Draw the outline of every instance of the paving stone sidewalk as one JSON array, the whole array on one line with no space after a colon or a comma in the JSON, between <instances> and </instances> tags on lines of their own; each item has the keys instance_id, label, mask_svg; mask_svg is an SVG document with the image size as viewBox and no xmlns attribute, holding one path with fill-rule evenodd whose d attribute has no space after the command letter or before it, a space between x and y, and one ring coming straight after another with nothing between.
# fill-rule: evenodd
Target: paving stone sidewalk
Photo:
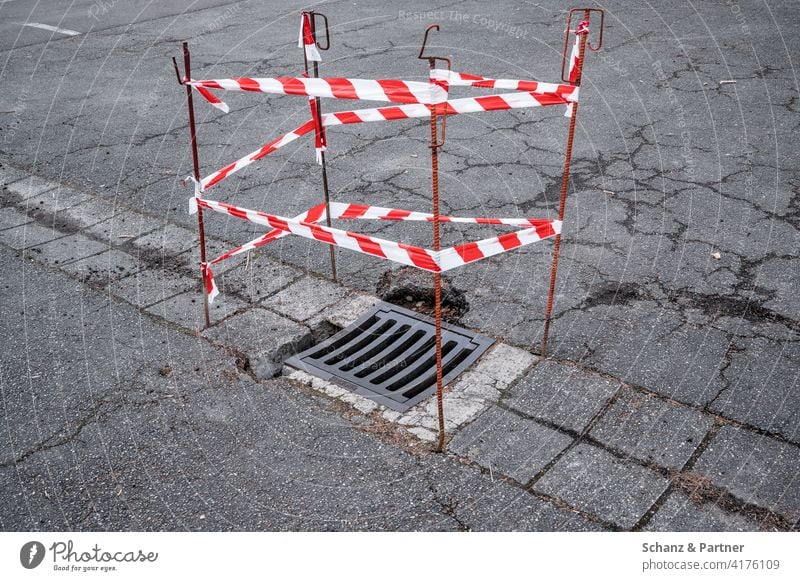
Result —
<instances>
[{"instance_id":1,"label":"paving stone sidewalk","mask_svg":"<svg viewBox=\"0 0 800 581\"><path fill-rule=\"evenodd\" d=\"M525 492L534 501L579 516L563 525L567 528L625 530L720 530L797 529L800 518L799 446L783 437L750 427L698 405L687 405L641 385L631 386L615 377L588 370L571 361L540 358L537 354L499 341L445 391L449 457ZM372 437L419 454L430 454L437 427L435 397L402 414L283 364L287 357L344 327L376 303L378 299L255 253L249 258L222 264L216 273L222 293L211 308L212 326L203 330L194 231L56 182L47 181L3 162L1 169L0 243L23 258L67 274L79 285L87 285L131 306L156 323L198 337L227 353L233 365L259 383L284 375L289 389L317 393L337 404L342 416L356 420ZM233 241L211 238L215 250L230 247Z\"/></svg>"}]
</instances>

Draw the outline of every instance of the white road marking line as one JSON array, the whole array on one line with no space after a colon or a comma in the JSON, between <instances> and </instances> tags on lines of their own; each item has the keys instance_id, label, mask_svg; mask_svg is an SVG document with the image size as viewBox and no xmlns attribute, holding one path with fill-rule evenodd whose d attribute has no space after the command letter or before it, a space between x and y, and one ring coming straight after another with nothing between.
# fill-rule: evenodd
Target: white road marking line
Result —
<instances>
[{"instance_id":1,"label":"white road marking line","mask_svg":"<svg viewBox=\"0 0 800 581\"><path fill-rule=\"evenodd\" d=\"M83 33L73 30L60 28L46 24L31 22L21 24L24 26L32 27L59 33L70 36L75 36Z\"/></svg>"}]
</instances>

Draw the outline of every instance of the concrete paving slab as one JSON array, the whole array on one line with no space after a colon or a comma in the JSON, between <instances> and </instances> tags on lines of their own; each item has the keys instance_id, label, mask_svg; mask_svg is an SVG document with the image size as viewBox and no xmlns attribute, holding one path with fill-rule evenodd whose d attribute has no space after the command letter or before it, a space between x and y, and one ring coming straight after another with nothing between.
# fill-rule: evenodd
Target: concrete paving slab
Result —
<instances>
[{"instance_id":1,"label":"concrete paving slab","mask_svg":"<svg viewBox=\"0 0 800 581\"><path fill-rule=\"evenodd\" d=\"M494 386L498 391L503 391L520 378L523 373L540 360L540 358L522 349L500 342L495 345L481 357L473 369L494 380Z\"/></svg>"},{"instance_id":2,"label":"concrete paving slab","mask_svg":"<svg viewBox=\"0 0 800 581\"><path fill-rule=\"evenodd\" d=\"M37 176L29 175L22 179L6 185L6 189L19 201L25 201L40 195L41 194L52 190L58 187L58 183Z\"/></svg>"},{"instance_id":3,"label":"concrete paving slab","mask_svg":"<svg viewBox=\"0 0 800 581\"><path fill-rule=\"evenodd\" d=\"M283 376L289 379L303 383L332 398L340 399L347 395L354 395L349 390L310 374L304 371L293 368L285 365L282 371ZM399 412L395 412L399 417ZM366 398L362 398L367 402Z\"/></svg>"},{"instance_id":4,"label":"concrete paving slab","mask_svg":"<svg viewBox=\"0 0 800 581\"><path fill-rule=\"evenodd\" d=\"M740 323L737 327L737 334L752 334L752 338L737 337L726 355L728 362L724 368L725 385L709 399L707 406L710 411L746 424L756 426L781 436L795 443L800 443L800 398L796 397L797 387L800 382L800 332L786 333L775 326L770 331L772 338L765 337L762 329Z\"/></svg>"},{"instance_id":5,"label":"concrete paving slab","mask_svg":"<svg viewBox=\"0 0 800 581\"><path fill-rule=\"evenodd\" d=\"M187 251L198 244L198 234L189 229L171 224L157 225L155 230L138 238L134 239L131 243L139 249L151 251L166 255L174 256Z\"/></svg>"},{"instance_id":6,"label":"concrete paving slab","mask_svg":"<svg viewBox=\"0 0 800 581\"><path fill-rule=\"evenodd\" d=\"M27 216L24 212L12 207L0 208L0 230L5 230L29 223L33 221L33 219Z\"/></svg>"},{"instance_id":7,"label":"concrete paving slab","mask_svg":"<svg viewBox=\"0 0 800 581\"><path fill-rule=\"evenodd\" d=\"M548 421L565 428L581 432L620 387L620 383L583 370L575 366L551 360L547 360L538 364L512 388L509 396L504 400L507 405L528 415Z\"/></svg>"},{"instance_id":8,"label":"concrete paving slab","mask_svg":"<svg viewBox=\"0 0 800 581\"><path fill-rule=\"evenodd\" d=\"M20 180L29 175L21 170L5 164L0 164L0 187L4 187L15 182Z\"/></svg>"},{"instance_id":9,"label":"concrete paving slab","mask_svg":"<svg viewBox=\"0 0 800 581\"><path fill-rule=\"evenodd\" d=\"M58 187L26 200L25 205L26 210L32 213L35 217L52 215L59 218L61 213L70 208L88 200L92 197L87 194L73 189L59 185Z\"/></svg>"},{"instance_id":10,"label":"concrete paving slab","mask_svg":"<svg viewBox=\"0 0 800 581\"><path fill-rule=\"evenodd\" d=\"M64 236L65 234L53 228L43 226L39 223L33 222L5 230L0 233L0 241L14 249L19 250L45 243Z\"/></svg>"},{"instance_id":11,"label":"concrete paving slab","mask_svg":"<svg viewBox=\"0 0 800 581\"><path fill-rule=\"evenodd\" d=\"M220 292L235 292L254 303L269 297L301 276L301 272L289 266L278 263L262 254L252 257L248 264L243 256L238 259L239 263L220 275L216 276ZM223 269L227 266L223 261L218 266Z\"/></svg>"},{"instance_id":12,"label":"concrete paving slab","mask_svg":"<svg viewBox=\"0 0 800 581\"><path fill-rule=\"evenodd\" d=\"M407 429L409 432L421 440L427 442L432 443L438 441L438 433L434 430L418 426Z\"/></svg>"},{"instance_id":13,"label":"concrete paving slab","mask_svg":"<svg viewBox=\"0 0 800 581\"><path fill-rule=\"evenodd\" d=\"M185 328L196 330L202 329L204 324L203 316L203 295L201 290L183 293L150 306L145 309L147 311ZM246 304L232 297L219 297L210 306L209 311L212 326L235 312L248 308Z\"/></svg>"},{"instance_id":14,"label":"concrete paving slab","mask_svg":"<svg viewBox=\"0 0 800 581\"><path fill-rule=\"evenodd\" d=\"M454 388L467 397L483 400L488 402L495 403L499 401L502 393L497 387L498 384L492 376L482 373L476 369L469 369L461 374L458 378Z\"/></svg>"},{"instance_id":15,"label":"concrete paving slab","mask_svg":"<svg viewBox=\"0 0 800 581\"><path fill-rule=\"evenodd\" d=\"M103 222L112 218L116 213L124 211L120 208L118 209L113 202L99 197L92 196L77 205L68 208L59 215L59 219L67 220L80 229L83 229Z\"/></svg>"},{"instance_id":16,"label":"concrete paving slab","mask_svg":"<svg viewBox=\"0 0 800 581\"><path fill-rule=\"evenodd\" d=\"M109 247L107 245L89 238L81 234L71 234L57 239L38 246L30 251L30 254L38 260L52 266L64 265L77 260L106 251Z\"/></svg>"},{"instance_id":17,"label":"concrete paving slab","mask_svg":"<svg viewBox=\"0 0 800 581\"><path fill-rule=\"evenodd\" d=\"M137 212L121 210L114 213L111 218L94 224L85 228L85 232L93 235L114 245L122 245L137 237L154 230L157 225L151 219L144 215Z\"/></svg>"},{"instance_id":18,"label":"concrete paving slab","mask_svg":"<svg viewBox=\"0 0 800 581\"><path fill-rule=\"evenodd\" d=\"M523 484L529 481L572 442L572 438L564 434L502 409L492 406L454 437L449 448L456 453L470 458L485 468L490 468L499 473L509 476Z\"/></svg>"},{"instance_id":19,"label":"concrete paving slab","mask_svg":"<svg viewBox=\"0 0 800 581\"><path fill-rule=\"evenodd\" d=\"M140 269L142 265L138 259L124 252L114 249L108 249L103 252L63 265L62 270L78 277L82 281L99 285L105 285L116 279L128 276Z\"/></svg>"},{"instance_id":20,"label":"concrete paving slab","mask_svg":"<svg viewBox=\"0 0 800 581\"><path fill-rule=\"evenodd\" d=\"M562 499L574 507L596 515L607 522L612 522L625 529L632 528L651 507L668 486L668 481L653 471L620 459L601 449L587 444L580 444L566 453L535 485L535 490Z\"/></svg>"},{"instance_id":21,"label":"concrete paving slab","mask_svg":"<svg viewBox=\"0 0 800 581\"><path fill-rule=\"evenodd\" d=\"M206 237L206 256L207 260L212 260L237 247L235 243L221 241ZM223 273L227 270L234 268L240 263L246 262L246 256L240 256L214 265L214 270L215 274L219 274ZM199 272L199 266L201 262L201 256L199 243L192 247L185 261L190 268L195 269ZM197 232L197 227L195 223L193 228L189 228L192 232Z\"/></svg>"},{"instance_id":22,"label":"concrete paving slab","mask_svg":"<svg viewBox=\"0 0 800 581\"><path fill-rule=\"evenodd\" d=\"M643 530L647 531L674 532L740 532L757 531L761 528L757 523L740 514L725 511L712 503L695 504L684 493L673 491Z\"/></svg>"},{"instance_id":23,"label":"concrete paving slab","mask_svg":"<svg viewBox=\"0 0 800 581\"><path fill-rule=\"evenodd\" d=\"M445 418L445 428L450 434L458 429L461 425L471 421L490 405L491 401L475 397L467 396L460 392L446 391L443 396L443 407ZM432 430L438 431L438 405L436 397L432 395L401 415L396 421L401 425L412 426L420 426Z\"/></svg>"},{"instance_id":24,"label":"concrete paving slab","mask_svg":"<svg viewBox=\"0 0 800 581\"><path fill-rule=\"evenodd\" d=\"M499 400L505 390L513 383L519 379L526 370L539 360L539 358L521 349L502 343L496 343L468 370L461 374L451 388L451 392L467 398L484 401L486 405Z\"/></svg>"},{"instance_id":25,"label":"concrete paving slab","mask_svg":"<svg viewBox=\"0 0 800 581\"><path fill-rule=\"evenodd\" d=\"M204 335L215 341L234 348L247 354L252 368L257 377L267 379L271 378L279 374L283 367L283 361L292 355L312 345L312 336L308 328L264 309L256 307L233 317L221 324L205 331Z\"/></svg>"},{"instance_id":26,"label":"concrete paving slab","mask_svg":"<svg viewBox=\"0 0 800 581\"><path fill-rule=\"evenodd\" d=\"M713 416L631 389L627 387L591 430L588 435L609 446L643 461L677 469L682 468L699 445L713 423Z\"/></svg>"},{"instance_id":27,"label":"concrete paving slab","mask_svg":"<svg viewBox=\"0 0 800 581\"><path fill-rule=\"evenodd\" d=\"M297 321L306 321L312 318L325 308L334 304L345 297L348 293L347 289L332 282L311 276L304 276L279 293L262 301L262 305Z\"/></svg>"},{"instance_id":28,"label":"concrete paving slab","mask_svg":"<svg viewBox=\"0 0 800 581\"><path fill-rule=\"evenodd\" d=\"M356 294L355 296L347 297L325 309L316 317L309 320L308 324L313 330L321 321L325 321L339 329L346 327L355 321L366 312L381 300L376 297L371 295L361 294Z\"/></svg>"},{"instance_id":29,"label":"concrete paving slab","mask_svg":"<svg viewBox=\"0 0 800 581\"><path fill-rule=\"evenodd\" d=\"M692 470L710 477L713 484L729 491L740 500L786 515L790 515L790 521L800 520L800 449L796 446L780 442L744 429L730 426L724 426L701 455Z\"/></svg>"},{"instance_id":30,"label":"concrete paving slab","mask_svg":"<svg viewBox=\"0 0 800 581\"><path fill-rule=\"evenodd\" d=\"M199 277L194 279L179 273L160 268L150 268L136 273L113 282L109 288L110 292L116 296L122 298L136 306L143 308L162 301L192 289L200 288L200 282Z\"/></svg>"}]
</instances>

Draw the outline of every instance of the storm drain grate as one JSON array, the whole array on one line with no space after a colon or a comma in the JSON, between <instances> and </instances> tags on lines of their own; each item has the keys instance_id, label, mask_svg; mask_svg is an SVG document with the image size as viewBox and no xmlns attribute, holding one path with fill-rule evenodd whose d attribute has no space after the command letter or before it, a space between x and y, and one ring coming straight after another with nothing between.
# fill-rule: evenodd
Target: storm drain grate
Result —
<instances>
[{"instance_id":1,"label":"storm drain grate","mask_svg":"<svg viewBox=\"0 0 800 581\"><path fill-rule=\"evenodd\" d=\"M435 321L414 312L388 303L380 303L352 324L323 342L287 360L286 364L331 382L400 412L407 410L436 390ZM462 328L442 323L443 380L446 385L474 362L493 344L494 340Z\"/></svg>"}]
</instances>

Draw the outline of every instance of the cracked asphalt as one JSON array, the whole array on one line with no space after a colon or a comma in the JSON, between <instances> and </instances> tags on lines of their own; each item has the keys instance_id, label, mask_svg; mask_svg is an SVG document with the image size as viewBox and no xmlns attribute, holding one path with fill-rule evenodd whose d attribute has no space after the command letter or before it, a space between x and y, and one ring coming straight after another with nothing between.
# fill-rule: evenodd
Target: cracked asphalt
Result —
<instances>
[{"instance_id":1,"label":"cracked asphalt","mask_svg":"<svg viewBox=\"0 0 800 581\"><path fill-rule=\"evenodd\" d=\"M734 442L724 426L735 425L796 452L800 444L797 384L800 373L800 295L797 125L798 83L792 57L799 49L792 26L800 17L797 2L607 3L603 50L586 58L550 344L551 356L714 418L713 438ZM315 396L276 380L261 383L237 372L227 354L142 316L135 310L3 248L2 326L8 347L3 351L3 399L10 446L0 460L3 529L97 528L168 529L309 529L610 528L545 501L549 489L571 475L558 469L531 483L538 497L446 458L409 454L359 431ZM191 171L184 92L176 83L170 59L189 40L195 78L297 74L303 63L296 43L298 3L213 1L156 4L142 2L59 2L33 8L17 2L0 5L0 153L17 167L193 228L181 179ZM565 17L563 3L498 1L489 8L482 2L326 2L314 5L331 20L331 50L323 54L322 76L425 80L428 65L416 58L423 30L433 19L441 23L430 48L452 58L455 70L500 78L558 79ZM544 108L451 117L440 161L443 212L462 215L551 217L557 210L567 122L560 110ZM334 127L327 134L332 199L423 211L430 206L428 128L421 120ZM552 246L546 242L457 270L450 278L469 306L459 323L536 352L543 322ZM198 101L201 173L209 173L306 121L308 109L302 98L227 93L228 116ZM233 176L209 192L215 199L292 216L321 201L321 184L310 141L299 141ZM312 242L292 237L264 248L269 257L320 276L329 276L328 253ZM341 283L372 294L390 264L352 253L337 252ZM421 224L363 223L360 230L428 247L431 231ZM215 215L206 220L209 231L220 239L246 241L258 230ZM638 525L675 526L673 495ZM492 229L448 227L443 234L446 245L493 234ZM735 484L729 474L715 483L722 507ZM18 24L27 20L81 33L71 36ZM599 457L578 442L563 455ZM356 108L348 101L324 101L325 111ZM165 360L173 367L168 377L157 372ZM596 427L569 428L582 438ZM796 475L783 495L797 495ZM577 497L569 505L592 513Z\"/></svg>"},{"instance_id":2,"label":"cracked asphalt","mask_svg":"<svg viewBox=\"0 0 800 581\"><path fill-rule=\"evenodd\" d=\"M0 263L5 273L2 291L2 333L8 345L24 345L25 349L5 350L0 384L4 413L4 443L0 460L0 528L7 530L481 530L524 528L552 530L600 530L599 526L524 491L439 455L413 455L364 433L356 423L334 413L327 398L302 391L284 380L257 382L238 371L232 357L207 342L160 325L127 305L95 291L72 292L76 283L62 274L19 259L12 251L1 248Z\"/></svg>"}]
</instances>

